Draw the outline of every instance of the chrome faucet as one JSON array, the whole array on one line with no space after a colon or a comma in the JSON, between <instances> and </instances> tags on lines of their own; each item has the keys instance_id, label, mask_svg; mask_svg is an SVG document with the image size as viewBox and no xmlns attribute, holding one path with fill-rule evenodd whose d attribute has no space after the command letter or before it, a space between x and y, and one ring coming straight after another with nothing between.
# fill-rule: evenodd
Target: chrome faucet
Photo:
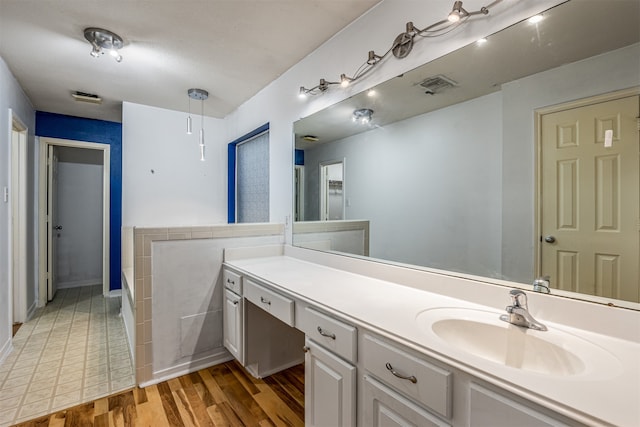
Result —
<instances>
[{"instance_id":1,"label":"chrome faucet","mask_svg":"<svg viewBox=\"0 0 640 427\"><path fill-rule=\"evenodd\" d=\"M533 291L541 293L550 294L550 276L544 276L538 278L534 280L533 285Z\"/></svg>"},{"instance_id":2,"label":"chrome faucet","mask_svg":"<svg viewBox=\"0 0 640 427\"><path fill-rule=\"evenodd\" d=\"M536 320L528 311L527 296L525 292L517 289L512 289L510 292L510 296L512 300L512 305L507 306L506 310L508 314L500 316L500 319L509 323L522 327L543 331L547 330L546 326Z\"/></svg>"}]
</instances>

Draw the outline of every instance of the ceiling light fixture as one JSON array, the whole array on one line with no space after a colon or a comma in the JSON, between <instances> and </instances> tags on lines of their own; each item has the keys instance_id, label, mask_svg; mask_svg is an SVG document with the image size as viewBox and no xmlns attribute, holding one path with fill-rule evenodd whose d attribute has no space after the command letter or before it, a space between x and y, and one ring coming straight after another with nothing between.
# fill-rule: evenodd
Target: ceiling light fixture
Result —
<instances>
[{"instance_id":1,"label":"ceiling light fixture","mask_svg":"<svg viewBox=\"0 0 640 427\"><path fill-rule=\"evenodd\" d=\"M350 78L345 74L341 74L340 81L329 81L321 78L319 84L309 89L304 86L300 86L298 93L300 98L305 98L309 95L316 95L324 93L331 85L339 85L346 87L362 78L387 57L391 54L399 59L407 57L410 53L417 36L424 38L431 38L445 35L459 26L467 22L470 17L481 15L488 15L490 10L495 6L504 0L494 0L489 4L480 8L479 10L470 12L464 9L462 5L463 1L455 1L452 9L447 18L439 21L423 29L419 29L414 26L413 22L407 22L404 32L398 35L394 40L391 47L382 55L377 55L372 49L368 53L367 60L356 71Z\"/></svg>"},{"instance_id":2,"label":"ceiling light fixture","mask_svg":"<svg viewBox=\"0 0 640 427\"><path fill-rule=\"evenodd\" d=\"M357 109L353 111L352 117L352 121L356 123L362 124L366 124L370 123L372 118L373 110L365 108L360 108L362 109Z\"/></svg>"},{"instance_id":3,"label":"ceiling light fixture","mask_svg":"<svg viewBox=\"0 0 640 427\"><path fill-rule=\"evenodd\" d=\"M108 30L94 27L89 27L84 30L84 37L92 46L91 56L96 58L102 55L107 50L113 58L118 62L122 62L122 57L119 52L119 51L124 45L123 39L116 34Z\"/></svg>"},{"instance_id":4,"label":"ceiling light fixture","mask_svg":"<svg viewBox=\"0 0 640 427\"><path fill-rule=\"evenodd\" d=\"M203 111L204 100L208 99L209 93L205 90L196 88L192 88L188 90L189 104L190 106L191 99L199 100L201 103L201 127L199 135L200 160L205 162L205 147L204 128L203 124L204 120L204 116ZM187 133L190 134L191 126L191 117L189 111L189 116L187 122Z\"/></svg>"}]
</instances>

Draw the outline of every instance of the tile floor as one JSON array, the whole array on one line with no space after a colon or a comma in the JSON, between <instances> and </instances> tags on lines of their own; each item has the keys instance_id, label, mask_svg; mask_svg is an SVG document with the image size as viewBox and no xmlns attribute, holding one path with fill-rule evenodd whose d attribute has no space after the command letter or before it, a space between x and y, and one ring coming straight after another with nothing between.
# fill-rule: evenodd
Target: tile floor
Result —
<instances>
[{"instance_id":1,"label":"tile floor","mask_svg":"<svg viewBox=\"0 0 640 427\"><path fill-rule=\"evenodd\" d=\"M135 383L134 372L120 311L120 298L103 298L101 285L59 290L51 303L37 311L33 318L21 326L13 340L14 350L0 366L0 427L26 420L132 387Z\"/></svg>"}]
</instances>

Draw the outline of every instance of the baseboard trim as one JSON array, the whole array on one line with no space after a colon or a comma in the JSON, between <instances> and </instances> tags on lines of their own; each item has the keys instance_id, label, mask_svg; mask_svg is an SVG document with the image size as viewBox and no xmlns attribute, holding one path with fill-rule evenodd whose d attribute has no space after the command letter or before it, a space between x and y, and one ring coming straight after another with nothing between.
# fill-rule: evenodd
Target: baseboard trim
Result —
<instances>
[{"instance_id":1,"label":"baseboard trim","mask_svg":"<svg viewBox=\"0 0 640 427\"><path fill-rule=\"evenodd\" d=\"M122 291L121 289L117 289L115 290L110 290L108 296L110 298L117 297L121 297L122 295Z\"/></svg>"},{"instance_id":2,"label":"baseboard trim","mask_svg":"<svg viewBox=\"0 0 640 427\"><path fill-rule=\"evenodd\" d=\"M102 285L102 278L97 278L93 279L83 280L64 282L57 283L57 289L64 289L81 287L88 286L98 285Z\"/></svg>"},{"instance_id":3,"label":"baseboard trim","mask_svg":"<svg viewBox=\"0 0 640 427\"><path fill-rule=\"evenodd\" d=\"M0 350L0 365L2 365L7 357L10 355L13 350L12 340L10 337L5 343Z\"/></svg>"},{"instance_id":4,"label":"baseboard trim","mask_svg":"<svg viewBox=\"0 0 640 427\"><path fill-rule=\"evenodd\" d=\"M154 372L154 378L148 381L140 383L139 387L145 387L185 375L216 365L233 360L233 357L226 349L222 348L222 351L216 352L215 354L207 356L203 358L185 363L169 368L160 371Z\"/></svg>"},{"instance_id":5,"label":"baseboard trim","mask_svg":"<svg viewBox=\"0 0 640 427\"><path fill-rule=\"evenodd\" d=\"M31 305L27 310L26 317L26 321L30 320L33 316L34 315L37 308L37 300L34 300Z\"/></svg>"}]
</instances>

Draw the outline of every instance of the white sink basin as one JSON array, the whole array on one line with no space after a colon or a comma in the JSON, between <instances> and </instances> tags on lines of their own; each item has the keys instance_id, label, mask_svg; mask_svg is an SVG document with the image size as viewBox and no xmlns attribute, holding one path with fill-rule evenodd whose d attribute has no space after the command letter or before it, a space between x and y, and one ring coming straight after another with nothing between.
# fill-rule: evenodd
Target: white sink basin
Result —
<instances>
[{"instance_id":1,"label":"white sink basin","mask_svg":"<svg viewBox=\"0 0 640 427\"><path fill-rule=\"evenodd\" d=\"M460 308L437 308L424 311L418 314L416 319L421 330L449 347L500 365L533 373L557 376L574 376L597 372L606 376L615 375L620 369L620 364L617 358L599 346L570 333L550 327L548 331L540 331L519 327L500 320L498 312Z\"/></svg>"}]
</instances>

